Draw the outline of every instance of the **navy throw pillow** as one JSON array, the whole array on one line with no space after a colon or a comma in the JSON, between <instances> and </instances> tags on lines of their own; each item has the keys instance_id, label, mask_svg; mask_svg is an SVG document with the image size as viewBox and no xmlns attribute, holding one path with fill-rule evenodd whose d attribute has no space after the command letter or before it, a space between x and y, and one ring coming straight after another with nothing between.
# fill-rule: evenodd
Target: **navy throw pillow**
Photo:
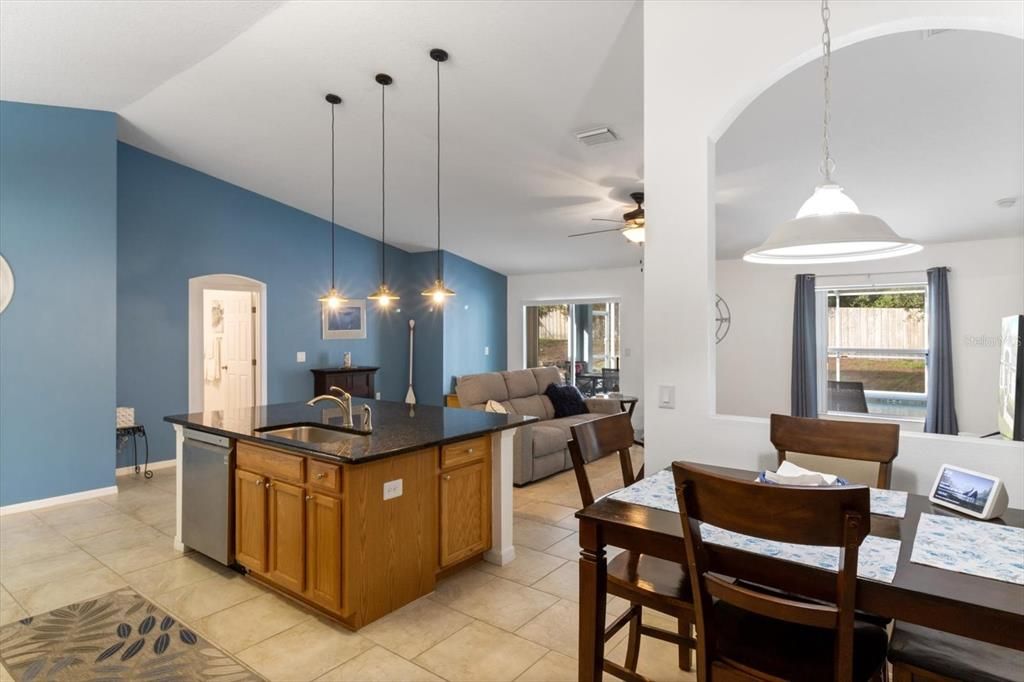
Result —
<instances>
[{"instance_id":1,"label":"navy throw pillow","mask_svg":"<svg viewBox=\"0 0 1024 682\"><path fill-rule=\"evenodd\" d=\"M577 387L572 385L561 385L551 384L545 389L545 394L550 400L554 408L555 418L584 414L588 412L583 396Z\"/></svg>"}]
</instances>

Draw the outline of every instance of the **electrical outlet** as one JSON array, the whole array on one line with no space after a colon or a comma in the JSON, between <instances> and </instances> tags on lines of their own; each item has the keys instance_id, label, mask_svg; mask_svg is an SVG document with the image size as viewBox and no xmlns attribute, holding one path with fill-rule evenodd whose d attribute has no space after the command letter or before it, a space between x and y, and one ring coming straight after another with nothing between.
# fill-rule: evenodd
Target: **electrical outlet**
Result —
<instances>
[{"instance_id":1,"label":"electrical outlet","mask_svg":"<svg viewBox=\"0 0 1024 682\"><path fill-rule=\"evenodd\" d=\"M396 480L385 482L383 485L383 500L389 500L402 496L403 492L403 479L396 479Z\"/></svg>"},{"instance_id":2,"label":"electrical outlet","mask_svg":"<svg viewBox=\"0 0 1024 682\"><path fill-rule=\"evenodd\" d=\"M665 385L658 386L658 407L666 409L675 409L675 386Z\"/></svg>"},{"instance_id":3,"label":"electrical outlet","mask_svg":"<svg viewBox=\"0 0 1024 682\"><path fill-rule=\"evenodd\" d=\"M306 362L306 353L301 351L300 351L296 353L296 362L298 363L302 363Z\"/></svg>"},{"instance_id":4,"label":"electrical outlet","mask_svg":"<svg viewBox=\"0 0 1024 682\"><path fill-rule=\"evenodd\" d=\"M381 394L380 392L376 392L375 394L375 398L376 400L380 400L381 398Z\"/></svg>"},{"instance_id":5,"label":"electrical outlet","mask_svg":"<svg viewBox=\"0 0 1024 682\"><path fill-rule=\"evenodd\" d=\"M623 352L625 358L626 357L631 357L631 348L625 348Z\"/></svg>"}]
</instances>

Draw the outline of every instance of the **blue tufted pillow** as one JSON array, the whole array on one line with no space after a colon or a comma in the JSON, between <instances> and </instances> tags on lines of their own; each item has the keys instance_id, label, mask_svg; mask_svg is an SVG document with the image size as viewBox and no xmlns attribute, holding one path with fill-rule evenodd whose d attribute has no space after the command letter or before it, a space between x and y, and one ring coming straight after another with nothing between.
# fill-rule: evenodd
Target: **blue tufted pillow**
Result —
<instances>
[{"instance_id":1,"label":"blue tufted pillow","mask_svg":"<svg viewBox=\"0 0 1024 682\"><path fill-rule=\"evenodd\" d=\"M588 412L583 396L577 387L572 385L562 385L550 384L545 390L545 394L550 400L554 408L555 418L584 414Z\"/></svg>"}]
</instances>

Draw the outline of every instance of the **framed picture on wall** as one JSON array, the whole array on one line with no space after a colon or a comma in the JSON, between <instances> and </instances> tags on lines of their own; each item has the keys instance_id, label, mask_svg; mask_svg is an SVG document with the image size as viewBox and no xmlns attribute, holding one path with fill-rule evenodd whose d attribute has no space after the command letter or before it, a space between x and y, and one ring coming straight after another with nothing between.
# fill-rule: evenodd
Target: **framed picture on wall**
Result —
<instances>
[{"instance_id":1,"label":"framed picture on wall","mask_svg":"<svg viewBox=\"0 0 1024 682\"><path fill-rule=\"evenodd\" d=\"M323 340L340 339L366 339L366 300L345 300L339 308L331 309L326 303L322 304L322 336Z\"/></svg>"}]
</instances>

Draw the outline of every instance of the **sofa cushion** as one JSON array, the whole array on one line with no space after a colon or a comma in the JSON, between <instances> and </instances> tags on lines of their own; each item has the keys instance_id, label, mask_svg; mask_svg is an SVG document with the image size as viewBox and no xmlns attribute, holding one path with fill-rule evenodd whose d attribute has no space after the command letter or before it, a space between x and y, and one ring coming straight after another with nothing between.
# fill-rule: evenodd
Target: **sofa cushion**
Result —
<instances>
[{"instance_id":1,"label":"sofa cushion","mask_svg":"<svg viewBox=\"0 0 1024 682\"><path fill-rule=\"evenodd\" d=\"M554 409L554 417L559 418L584 414L588 412L583 396L577 387L573 385L550 384L546 387L545 394L552 402Z\"/></svg>"},{"instance_id":2,"label":"sofa cushion","mask_svg":"<svg viewBox=\"0 0 1024 682\"><path fill-rule=\"evenodd\" d=\"M523 370L506 371L501 373L505 383L509 399L520 398L531 396L535 396L540 393L534 373L529 369Z\"/></svg>"},{"instance_id":3,"label":"sofa cushion","mask_svg":"<svg viewBox=\"0 0 1024 682\"><path fill-rule=\"evenodd\" d=\"M558 426L551 426L549 421L534 424L532 428L533 434L533 455L534 459L556 453L562 453L566 447L568 441L567 430Z\"/></svg>"},{"instance_id":4,"label":"sofa cushion","mask_svg":"<svg viewBox=\"0 0 1024 682\"><path fill-rule=\"evenodd\" d=\"M564 462L565 458L562 452L558 451L535 459L533 461L533 473L532 480L537 480L562 471L566 469Z\"/></svg>"},{"instance_id":5,"label":"sofa cushion","mask_svg":"<svg viewBox=\"0 0 1024 682\"><path fill-rule=\"evenodd\" d=\"M456 391L460 404L465 407L482 406L489 400L495 400L501 402L507 401L509 397L505 381L501 373L491 372L460 377L456 385Z\"/></svg>"},{"instance_id":6,"label":"sofa cushion","mask_svg":"<svg viewBox=\"0 0 1024 682\"><path fill-rule=\"evenodd\" d=\"M513 398L508 401L511 406L517 415L532 416L542 419L549 419L549 414L541 396L536 395L532 395L527 397Z\"/></svg>"},{"instance_id":7,"label":"sofa cushion","mask_svg":"<svg viewBox=\"0 0 1024 682\"><path fill-rule=\"evenodd\" d=\"M561 384L565 382L560 371L557 367L548 366L546 367L533 368L532 371L536 380L539 394L543 394L550 384Z\"/></svg>"}]
</instances>

